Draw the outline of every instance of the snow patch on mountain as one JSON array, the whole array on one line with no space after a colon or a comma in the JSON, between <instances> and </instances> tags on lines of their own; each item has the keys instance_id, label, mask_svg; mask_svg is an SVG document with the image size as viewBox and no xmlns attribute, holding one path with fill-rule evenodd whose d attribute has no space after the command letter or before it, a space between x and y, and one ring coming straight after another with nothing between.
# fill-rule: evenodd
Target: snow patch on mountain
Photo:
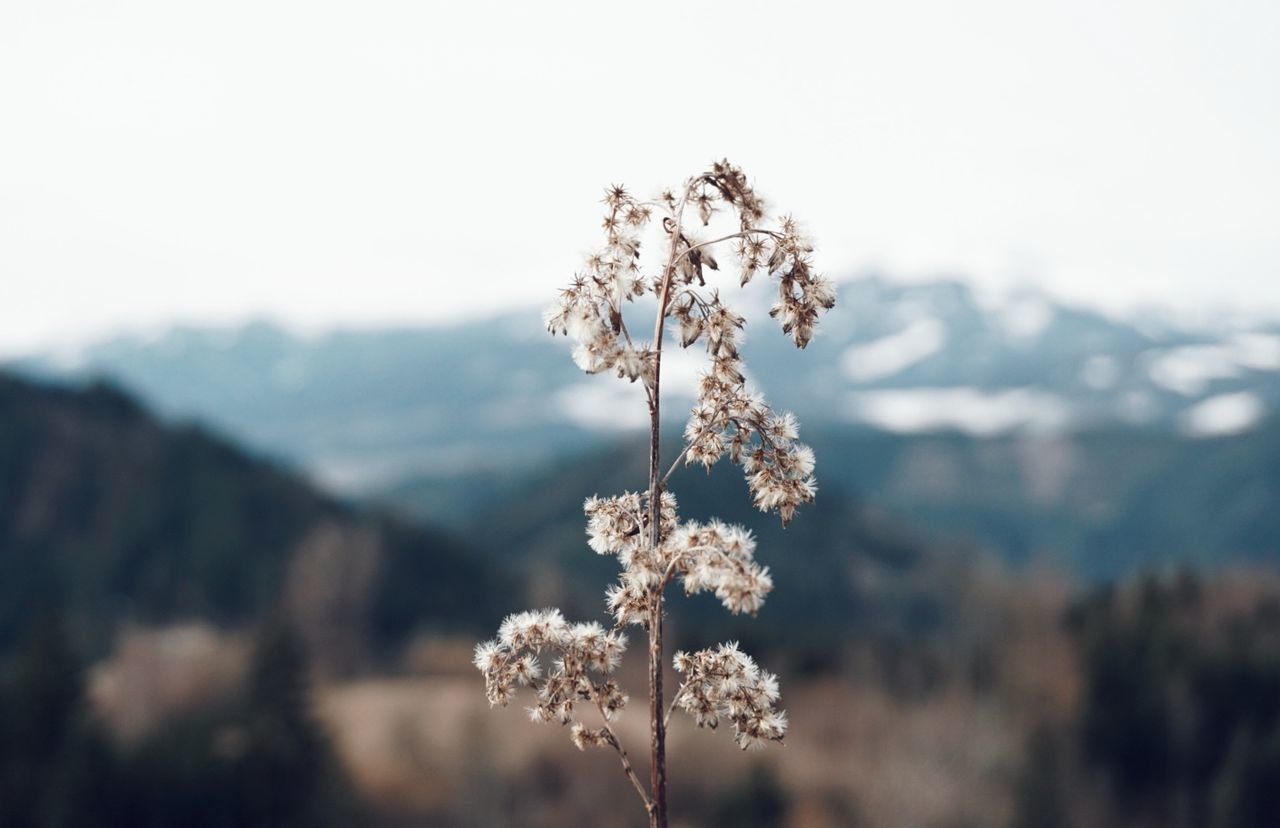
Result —
<instances>
[{"instance_id":1,"label":"snow patch on mountain","mask_svg":"<svg viewBox=\"0 0 1280 828\"><path fill-rule=\"evenodd\" d=\"M552 408L576 426L594 431L637 431L646 429L649 424L644 388L639 382L629 383L612 376L588 377L555 391ZM706 365L706 357L701 347L687 349L664 349L662 364L662 382L664 410L672 402L681 407L695 400L698 381Z\"/></svg>"},{"instance_id":2,"label":"snow patch on mountain","mask_svg":"<svg viewBox=\"0 0 1280 828\"><path fill-rule=\"evenodd\" d=\"M1047 330L1054 320L1055 308L1043 298L1026 296L1013 300L1000 310L998 319L1008 336L1016 340L1030 340L1039 336Z\"/></svg>"},{"instance_id":3,"label":"snow patch on mountain","mask_svg":"<svg viewBox=\"0 0 1280 828\"><path fill-rule=\"evenodd\" d=\"M1014 430L1057 431L1065 427L1070 419L1070 408L1058 395L1027 388L987 391L972 387L943 387L851 392L847 397L848 415L855 421L894 432L913 433L954 429L975 435L988 436Z\"/></svg>"},{"instance_id":4,"label":"snow patch on mountain","mask_svg":"<svg viewBox=\"0 0 1280 828\"><path fill-rule=\"evenodd\" d=\"M698 344L687 349L670 348L664 349L661 368L663 396L673 395L683 399L694 400L697 395L697 387L702 374L708 368L708 358L700 341ZM752 380L748 374L748 384Z\"/></svg>"},{"instance_id":5,"label":"snow patch on mountain","mask_svg":"<svg viewBox=\"0 0 1280 828\"><path fill-rule=\"evenodd\" d=\"M992 328L1004 334L1008 339L1024 344L1039 337L1048 331L1059 313L1054 301L1040 291L1033 288L1025 286L1011 289L987 288L970 288L971 305L990 321Z\"/></svg>"},{"instance_id":6,"label":"snow patch on mountain","mask_svg":"<svg viewBox=\"0 0 1280 828\"><path fill-rule=\"evenodd\" d=\"M1216 344L1183 346L1156 353L1149 358L1148 373L1151 379L1156 385L1186 396L1195 396L1203 393L1214 380L1238 377L1239 369L1228 346Z\"/></svg>"},{"instance_id":7,"label":"snow patch on mountain","mask_svg":"<svg viewBox=\"0 0 1280 828\"><path fill-rule=\"evenodd\" d=\"M1103 391L1113 388L1119 379L1120 372L1115 358L1105 354L1095 354L1087 359L1080 370L1080 379L1087 386L1096 391Z\"/></svg>"},{"instance_id":8,"label":"snow patch on mountain","mask_svg":"<svg viewBox=\"0 0 1280 828\"><path fill-rule=\"evenodd\" d=\"M594 431L627 431L640 430L646 427L648 418L643 389L641 385L619 382L593 381L589 379L564 387L554 394L554 404L557 410L574 425Z\"/></svg>"},{"instance_id":9,"label":"snow patch on mountain","mask_svg":"<svg viewBox=\"0 0 1280 828\"><path fill-rule=\"evenodd\" d=\"M1232 340L1236 360L1243 366L1257 370L1280 371L1280 336L1266 333L1251 332L1238 334Z\"/></svg>"},{"instance_id":10,"label":"snow patch on mountain","mask_svg":"<svg viewBox=\"0 0 1280 828\"><path fill-rule=\"evenodd\" d=\"M1155 384L1186 396L1197 396L1205 392L1213 381L1238 377L1243 370L1280 371L1280 337L1262 333L1240 333L1221 343L1188 345L1157 352L1148 357L1148 374Z\"/></svg>"},{"instance_id":11,"label":"snow patch on mountain","mask_svg":"<svg viewBox=\"0 0 1280 828\"><path fill-rule=\"evenodd\" d=\"M856 382L871 382L895 375L941 350L946 340L947 330L945 325L935 317L925 316L915 319L900 331L864 344L850 346L842 355L842 367L846 376Z\"/></svg>"},{"instance_id":12,"label":"snow patch on mountain","mask_svg":"<svg viewBox=\"0 0 1280 828\"><path fill-rule=\"evenodd\" d=\"M1247 431L1258 423L1266 414L1266 407L1258 395L1247 391L1213 396L1198 403L1182 414L1181 423L1183 432L1193 437L1208 437L1229 435Z\"/></svg>"}]
</instances>

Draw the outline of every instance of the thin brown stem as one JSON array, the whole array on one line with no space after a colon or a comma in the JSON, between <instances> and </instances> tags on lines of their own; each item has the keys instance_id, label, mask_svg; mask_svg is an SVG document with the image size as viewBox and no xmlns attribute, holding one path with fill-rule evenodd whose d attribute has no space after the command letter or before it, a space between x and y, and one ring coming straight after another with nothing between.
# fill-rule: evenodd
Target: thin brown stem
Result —
<instances>
[{"instance_id":1,"label":"thin brown stem","mask_svg":"<svg viewBox=\"0 0 1280 828\"><path fill-rule=\"evenodd\" d=\"M622 317L620 307L616 310L619 317L619 329L628 345L629 347L634 347L634 343L633 343L626 325L625 321Z\"/></svg>"},{"instance_id":2,"label":"thin brown stem","mask_svg":"<svg viewBox=\"0 0 1280 828\"><path fill-rule=\"evenodd\" d=\"M666 712L664 720L664 724L669 725L669 721L675 710L677 705L687 686L688 685L682 685L678 691L673 696L669 707Z\"/></svg>"},{"instance_id":3,"label":"thin brown stem","mask_svg":"<svg viewBox=\"0 0 1280 828\"><path fill-rule=\"evenodd\" d=\"M695 437L686 444L662 477L660 482L664 486L677 469L695 443L704 435L710 433L712 429L702 428ZM753 432L759 436L762 445L772 451L776 451L776 444L768 435L763 423L750 424ZM731 422L740 429L742 428L742 421L736 418L730 418Z\"/></svg>"},{"instance_id":4,"label":"thin brown stem","mask_svg":"<svg viewBox=\"0 0 1280 828\"><path fill-rule=\"evenodd\" d=\"M650 787L651 795L650 828L667 828L665 745L665 720L663 716L662 625L662 606L661 593L657 594L650 620L649 661L651 753L650 762Z\"/></svg>"},{"instance_id":5,"label":"thin brown stem","mask_svg":"<svg viewBox=\"0 0 1280 828\"><path fill-rule=\"evenodd\" d=\"M688 453L692 445L686 445L675 459L661 479L661 483L665 486L666 482L677 469Z\"/></svg>"},{"instance_id":6,"label":"thin brown stem","mask_svg":"<svg viewBox=\"0 0 1280 828\"><path fill-rule=\"evenodd\" d=\"M660 586L653 595L648 622L649 642L650 760L650 828L667 828L665 741L665 722L663 706L663 592ZM653 550L658 550L661 540L661 496L663 483L660 477L660 386L663 333L669 295L679 250L683 209L688 196L688 185L675 214L667 263L659 290L653 340L654 358L652 389L649 401L650 427L649 500L650 543Z\"/></svg>"},{"instance_id":7,"label":"thin brown stem","mask_svg":"<svg viewBox=\"0 0 1280 828\"><path fill-rule=\"evenodd\" d=\"M653 804L642 783L636 774L626 751L621 745L620 741L611 726L602 704L597 696L594 700L603 720L603 729L610 744L618 754L624 773L635 788L643 802L646 812L652 812Z\"/></svg>"},{"instance_id":8,"label":"thin brown stem","mask_svg":"<svg viewBox=\"0 0 1280 828\"><path fill-rule=\"evenodd\" d=\"M624 773L634 787L641 798L646 812L652 814L654 807L652 802L646 792L642 783L636 774L629 760L627 753L620 745L612 729L606 726L605 730L608 741L618 753Z\"/></svg>"},{"instance_id":9,"label":"thin brown stem","mask_svg":"<svg viewBox=\"0 0 1280 828\"><path fill-rule=\"evenodd\" d=\"M781 234L775 231L757 228L749 229L730 234L711 240L691 245L684 250L672 261L672 265L676 264L681 258L698 249L736 238L745 238L752 235L766 235L776 238L781 238Z\"/></svg>"},{"instance_id":10,"label":"thin brown stem","mask_svg":"<svg viewBox=\"0 0 1280 828\"><path fill-rule=\"evenodd\" d=\"M681 552L675 556L666 569L662 580L659 589L665 590L666 585L670 582L676 571L680 561L684 556L685 553Z\"/></svg>"}]
</instances>

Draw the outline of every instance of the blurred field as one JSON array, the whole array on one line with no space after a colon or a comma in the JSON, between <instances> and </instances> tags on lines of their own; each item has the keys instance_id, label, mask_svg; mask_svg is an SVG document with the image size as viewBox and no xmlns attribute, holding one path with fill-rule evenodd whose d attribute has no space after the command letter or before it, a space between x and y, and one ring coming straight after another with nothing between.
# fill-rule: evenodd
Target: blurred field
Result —
<instances>
[{"instance_id":1,"label":"blurred field","mask_svg":"<svg viewBox=\"0 0 1280 828\"><path fill-rule=\"evenodd\" d=\"M908 649L894 652L870 644L848 646L833 673L783 675L783 702L792 721L785 746L758 752L738 752L725 734L698 730L682 717L674 717L669 739L674 812L708 815L760 784L762 773L776 787L790 826L1007 824L1013 816L1015 781L1023 766L1025 735L1034 722L1068 719L1078 699L1078 670L1068 633L1059 622L1067 592L1044 580L999 588L1006 624L987 644L1000 648L993 675L974 680L960 658L926 658ZM415 667L432 675L369 679L326 685L319 692L318 707L360 792L389 812L462 824L561 825L566 824L639 825L639 809L611 751L577 752L560 726L530 723L519 705L491 712L483 697L481 677L469 666L467 640L420 641ZM646 752L645 710L632 702L618 731L640 766ZM633 670L625 676L629 687L642 687L643 676Z\"/></svg>"}]
</instances>

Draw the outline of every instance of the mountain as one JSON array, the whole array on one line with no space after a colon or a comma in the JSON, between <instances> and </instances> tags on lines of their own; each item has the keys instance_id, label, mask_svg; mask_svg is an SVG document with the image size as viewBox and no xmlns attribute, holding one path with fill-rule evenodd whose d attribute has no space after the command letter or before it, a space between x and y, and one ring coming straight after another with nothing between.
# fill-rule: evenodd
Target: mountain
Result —
<instances>
[{"instance_id":1,"label":"mountain","mask_svg":"<svg viewBox=\"0 0 1280 828\"><path fill-rule=\"evenodd\" d=\"M121 337L72 352L31 355L13 366L35 376L108 377L132 390L168 417L196 419L301 468L342 491L368 491L399 479L531 469L573 449L604 445L644 426L638 388L582 375L566 361L564 340L549 337L532 311L487 320L423 329L341 331L305 338L264 322L226 329L175 328L157 337ZM908 285L869 276L843 283L838 304L805 354L798 354L765 315L768 287L757 284L734 301L748 316L747 364L768 395L813 427L864 425L895 433L954 431L979 436L1070 433L1119 425L1196 437L1248 430L1280 407L1280 324L1229 320L1211 325L1186 325L1152 313L1139 320L1120 320L1027 291L992 299L955 280ZM687 398L702 364L697 351L670 350L663 370L672 400Z\"/></svg>"},{"instance_id":2,"label":"mountain","mask_svg":"<svg viewBox=\"0 0 1280 828\"><path fill-rule=\"evenodd\" d=\"M63 606L79 635L101 650L121 622L159 623L198 618L225 625L244 625L281 612L287 613L337 669L347 669L381 648L396 646L418 627L489 627L497 616L490 597L509 588L474 549L449 537L350 507L320 493L291 473L256 458L200 427L162 425L127 394L104 384L73 388L35 383L0 373L0 653L14 643L25 621L44 606Z\"/></svg>"},{"instance_id":3,"label":"mountain","mask_svg":"<svg viewBox=\"0 0 1280 828\"><path fill-rule=\"evenodd\" d=\"M1078 308L1030 291L992 298L954 280L907 285L869 276L842 284L839 302L805 353L798 353L763 313L769 298L756 286L735 298L748 317L747 366L770 399L800 416L804 438L818 449L820 481L935 537L961 539L1015 563L1044 558L1091 580L1182 560L1207 566L1237 560L1272 560L1280 544L1280 529L1271 518L1280 387L1280 324L1229 317L1189 325L1157 312L1126 320ZM333 491L392 506L415 519L471 534L485 508L500 510L529 495L531 483L574 458L605 455L644 432L644 408L640 388L611 378L583 376L568 359L565 339L549 337L531 312L442 327L394 330L341 331L305 338L263 322L227 329L173 329L155 338L122 337L71 353L35 355L13 366L31 376L68 378L106 376L136 392L169 419L194 419L311 476ZM702 360L698 350L671 347L664 362L666 411L677 412L688 403Z\"/></svg>"}]
</instances>

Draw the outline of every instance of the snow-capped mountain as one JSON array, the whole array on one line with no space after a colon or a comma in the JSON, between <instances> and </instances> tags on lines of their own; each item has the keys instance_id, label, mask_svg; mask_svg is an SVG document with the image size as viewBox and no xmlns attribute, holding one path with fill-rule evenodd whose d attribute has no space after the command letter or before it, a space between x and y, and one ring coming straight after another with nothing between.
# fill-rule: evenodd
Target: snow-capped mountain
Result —
<instances>
[{"instance_id":1,"label":"snow-capped mountain","mask_svg":"<svg viewBox=\"0 0 1280 828\"><path fill-rule=\"evenodd\" d=\"M1152 317L1142 322L1127 321L1055 302L1041 293L1028 292L983 299L963 284L948 281L907 287L867 278L847 285L822 342L824 382L825 409L884 429L906 432L952 428L980 435L1023 429L1038 431L1071 431L1117 423L1176 430L1191 435L1210 435L1247 429L1280 404L1280 326L1264 324L1189 327Z\"/></svg>"},{"instance_id":2,"label":"snow-capped mountain","mask_svg":"<svg viewBox=\"0 0 1280 828\"><path fill-rule=\"evenodd\" d=\"M1068 305L1031 291L990 298L955 280L908 285L868 276L843 283L839 301L805 355L798 354L765 313L767 284L740 298L748 319L747 363L770 397L796 412L807 427L863 426L903 433L952 430L983 436L1012 432L1057 433L1120 425L1196 437L1246 431L1280 407L1280 324L1263 322L1189 326L1159 317L1128 321ZM195 419L310 470L332 485L352 491L417 474L447 474L462 469L527 467L571 448L607 441L645 424L637 386L580 373L565 356L566 343L543 333L536 310L479 322L419 329L340 331L304 338L262 321L230 329L175 328L157 337L120 337L67 354L37 354L17 364L25 372L72 377L104 375L130 387L167 415ZM684 352L673 346L663 368L672 403L690 397L702 361L697 346Z\"/></svg>"}]
</instances>

